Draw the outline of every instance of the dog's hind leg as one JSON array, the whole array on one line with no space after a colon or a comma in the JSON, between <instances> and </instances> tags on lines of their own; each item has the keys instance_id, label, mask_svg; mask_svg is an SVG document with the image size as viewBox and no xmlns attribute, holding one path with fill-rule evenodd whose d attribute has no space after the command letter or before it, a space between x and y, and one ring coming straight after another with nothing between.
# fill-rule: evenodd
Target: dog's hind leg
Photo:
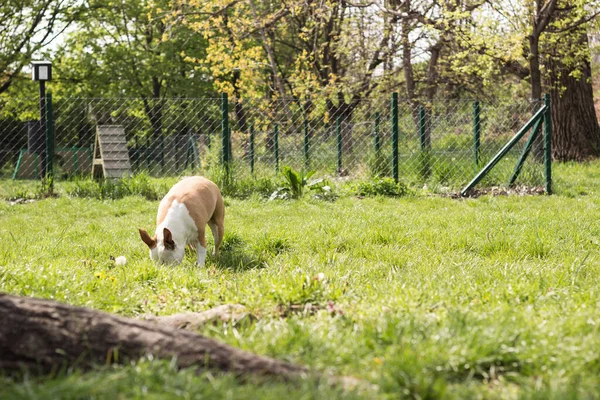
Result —
<instances>
[{"instance_id":1,"label":"dog's hind leg","mask_svg":"<svg viewBox=\"0 0 600 400\"><path fill-rule=\"evenodd\" d=\"M216 258L218 256L220 247L222 243L224 236L224 218L225 214L224 203L223 198L219 196L214 212L211 218L208 223L214 238L214 253Z\"/></svg>"},{"instance_id":2,"label":"dog's hind leg","mask_svg":"<svg viewBox=\"0 0 600 400\"><path fill-rule=\"evenodd\" d=\"M213 235L214 243L214 254L216 258L218 255L220 246L222 242L223 236L223 225L219 226L216 222L210 221L208 224L210 228Z\"/></svg>"}]
</instances>

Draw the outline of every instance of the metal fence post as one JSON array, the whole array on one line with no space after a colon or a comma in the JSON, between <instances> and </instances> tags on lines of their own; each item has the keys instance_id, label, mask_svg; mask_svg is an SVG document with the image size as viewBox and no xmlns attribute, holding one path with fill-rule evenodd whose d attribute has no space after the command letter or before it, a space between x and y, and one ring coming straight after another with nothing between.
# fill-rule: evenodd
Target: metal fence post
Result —
<instances>
[{"instance_id":1,"label":"metal fence post","mask_svg":"<svg viewBox=\"0 0 600 400\"><path fill-rule=\"evenodd\" d=\"M274 152L275 158L276 174L279 170L279 142L278 138L279 138L278 128L278 124L275 124L274 129Z\"/></svg>"},{"instance_id":2,"label":"metal fence post","mask_svg":"<svg viewBox=\"0 0 600 400\"><path fill-rule=\"evenodd\" d=\"M551 139L552 130L551 117L551 99L549 95L545 93L544 97L544 101L546 108L544 115L544 152L545 186L545 190L547 194L552 194L552 185L551 166L552 162Z\"/></svg>"},{"instance_id":3,"label":"metal fence post","mask_svg":"<svg viewBox=\"0 0 600 400\"><path fill-rule=\"evenodd\" d=\"M374 115L375 119L374 134L374 142L375 154L379 154L381 148L380 129L380 114L381 113L377 112Z\"/></svg>"},{"instance_id":4,"label":"metal fence post","mask_svg":"<svg viewBox=\"0 0 600 400\"><path fill-rule=\"evenodd\" d=\"M229 126L228 130L227 141L227 146L228 162L231 166L233 160L232 151L232 144L231 133L231 129Z\"/></svg>"},{"instance_id":5,"label":"metal fence post","mask_svg":"<svg viewBox=\"0 0 600 400\"><path fill-rule=\"evenodd\" d=\"M304 122L304 158L305 168L308 168L309 164L309 124L305 114L303 124Z\"/></svg>"},{"instance_id":6,"label":"metal fence post","mask_svg":"<svg viewBox=\"0 0 600 400\"><path fill-rule=\"evenodd\" d=\"M392 119L392 166L393 178L397 183L399 179L399 155L398 151L399 143L399 127L398 104L398 93L394 92L392 95L392 103L391 107Z\"/></svg>"},{"instance_id":7,"label":"metal fence post","mask_svg":"<svg viewBox=\"0 0 600 400\"><path fill-rule=\"evenodd\" d=\"M250 162L251 174L254 175L255 153L255 136L254 127L253 123L250 127Z\"/></svg>"},{"instance_id":8,"label":"metal fence post","mask_svg":"<svg viewBox=\"0 0 600 400\"><path fill-rule=\"evenodd\" d=\"M342 157L343 149L341 126L341 116L338 116L336 120L336 126L337 148L337 170L338 174L340 174L342 170L343 165L342 164Z\"/></svg>"},{"instance_id":9,"label":"metal fence post","mask_svg":"<svg viewBox=\"0 0 600 400\"><path fill-rule=\"evenodd\" d=\"M424 151L426 147L425 142L425 109L424 105L419 105L419 129L420 147L422 151Z\"/></svg>"},{"instance_id":10,"label":"metal fence post","mask_svg":"<svg viewBox=\"0 0 600 400\"><path fill-rule=\"evenodd\" d=\"M480 148L481 125L480 116L480 104L477 100L473 104L473 124L474 146L474 153L475 171L477 171L479 165L480 155L479 156Z\"/></svg>"},{"instance_id":11,"label":"metal fence post","mask_svg":"<svg viewBox=\"0 0 600 400\"><path fill-rule=\"evenodd\" d=\"M53 184L53 172L54 150L54 126L53 111L52 94L47 92L46 97L45 112L46 110L45 120L46 148L46 164L45 166L46 176L49 180L49 188L51 191Z\"/></svg>"},{"instance_id":12,"label":"metal fence post","mask_svg":"<svg viewBox=\"0 0 600 400\"><path fill-rule=\"evenodd\" d=\"M229 142L230 140L229 135L230 135L228 118L229 114L228 97L227 93L222 93L222 151L222 163L225 168L226 172L229 173L230 154L229 153L230 147Z\"/></svg>"}]
</instances>

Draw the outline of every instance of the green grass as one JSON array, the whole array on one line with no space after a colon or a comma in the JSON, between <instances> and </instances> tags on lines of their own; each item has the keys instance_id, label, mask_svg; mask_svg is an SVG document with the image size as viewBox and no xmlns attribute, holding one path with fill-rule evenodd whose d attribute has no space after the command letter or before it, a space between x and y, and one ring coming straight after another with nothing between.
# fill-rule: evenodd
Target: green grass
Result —
<instances>
[{"instance_id":1,"label":"green grass","mask_svg":"<svg viewBox=\"0 0 600 400\"><path fill-rule=\"evenodd\" d=\"M490 197L463 200L415 195L399 198L342 196L332 203L311 199L267 202L255 196L245 200L226 197L226 236L221 260L209 258L205 269L195 267L191 252L180 267L154 266L135 228L153 229L158 201L129 195L117 200L68 197L66 186L60 186L61 197L14 205L0 201L0 291L52 299L130 316L204 310L223 303L244 303L259 319L236 326L227 324L202 328L201 333L244 349L344 375L351 375L380 386L378 392L361 395L366 398L595 398L600 396L600 292L596 286L600 276L600 163L559 165L555 168L556 196ZM354 395L312 380L294 384L253 379L241 380L228 375L175 370L168 361L143 360L128 366L101 367L92 373L69 371L53 377L0 378L0 398L350 398ZM126 255L127 266L114 267L109 256ZM326 275L323 281L313 279L319 273ZM5 193L16 189L5 185Z\"/></svg>"}]
</instances>

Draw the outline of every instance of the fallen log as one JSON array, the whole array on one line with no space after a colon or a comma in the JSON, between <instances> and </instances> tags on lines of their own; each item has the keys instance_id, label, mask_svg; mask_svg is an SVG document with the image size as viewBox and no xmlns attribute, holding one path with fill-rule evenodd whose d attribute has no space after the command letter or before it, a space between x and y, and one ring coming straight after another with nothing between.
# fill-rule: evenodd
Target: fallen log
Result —
<instances>
[{"instance_id":1,"label":"fallen log","mask_svg":"<svg viewBox=\"0 0 600 400\"><path fill-rule=\"evenodd\" d=\"M179 368L193 367L209 368L241 374L251 374L278 377L288 380L309 376L309 370L305 367L244 351L192 332L151 322L122 317L87 308L72 306L49 300L16 296L0 293L0 370L11 372L25 367L32 372L47 373L63 366L72 366L86 369L95 365L116 362L122 363L151 354L159 358L174 359ZM327 377L334 382L344 385L352 385L357 381L349 377Z\"/></svg>"}]
</instances>

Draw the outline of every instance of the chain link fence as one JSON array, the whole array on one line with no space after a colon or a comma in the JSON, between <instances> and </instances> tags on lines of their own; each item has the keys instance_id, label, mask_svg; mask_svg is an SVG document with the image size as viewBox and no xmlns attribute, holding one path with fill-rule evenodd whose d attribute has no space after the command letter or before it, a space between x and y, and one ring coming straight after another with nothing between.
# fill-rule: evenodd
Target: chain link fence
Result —
<instances>
[{"instance_id":1,"label":"chain link fence","mask_svg":"<svg viewBox=\"0 0 600 400\"><path fill-rule=\"evenodd\" d=\"M40 122L40 99L0 98L0 181L41 179L46 174L47 154L52 151L54 179L90 178L94 169L97 176L109 175L101 168L112 169L119 175L143 173L157 177L203 174L209 176L222 172L225 164L233 179L274 177L285 164L297 170L315 170L315 176L332 179L366 179L374 177L393 177L413 186L427 185L450 191L462 188L517 132L544 103L521 101L492 104L461 100L436 101L431 103L403 100L393 96L376 98L333 101L329 99L307 101L254 99L230 99L223 98L184 99L50 98L46 114L52 120L53 149L47 149L45 128ZM487 187L509 185L519 158L525 150L529 135L525 135L497 164L478 185ZM540 138L532 140L531 153L513 184L533 187L544 186L543 142Z\"/></svg>"}]
</instances>

